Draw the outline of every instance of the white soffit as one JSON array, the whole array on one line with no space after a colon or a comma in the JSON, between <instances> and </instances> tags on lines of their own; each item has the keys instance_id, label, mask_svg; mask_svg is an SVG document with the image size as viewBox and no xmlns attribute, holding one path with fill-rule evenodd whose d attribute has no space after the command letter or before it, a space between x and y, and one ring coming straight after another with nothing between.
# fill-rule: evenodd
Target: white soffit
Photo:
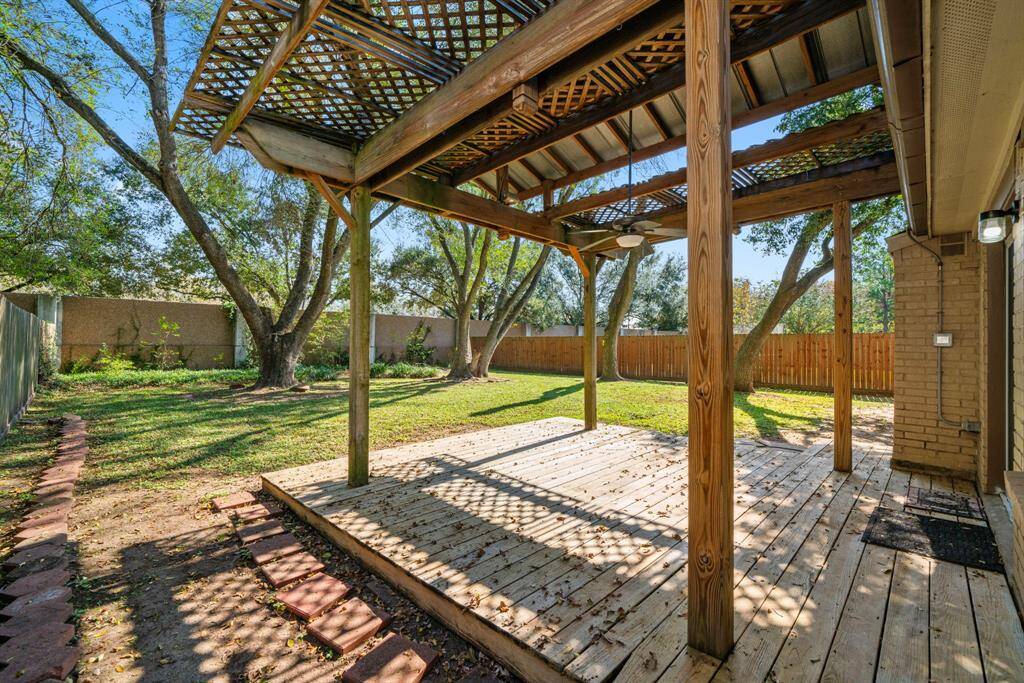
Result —
<instances>
[{"instance_id":1,"label":"white soffit","mask_svg":"<svg viewBox=\"0 0 1024 683\"><path fill-rule=\"evenodd\" d=\"M926 54L930 53L926 91L929 127L929 155L928 164L931 231L934 235L976 230L978 213L990 208L1008 163L1024 110L1024 0L926 0L925 30Z\"/></svg>"}]
</instances>

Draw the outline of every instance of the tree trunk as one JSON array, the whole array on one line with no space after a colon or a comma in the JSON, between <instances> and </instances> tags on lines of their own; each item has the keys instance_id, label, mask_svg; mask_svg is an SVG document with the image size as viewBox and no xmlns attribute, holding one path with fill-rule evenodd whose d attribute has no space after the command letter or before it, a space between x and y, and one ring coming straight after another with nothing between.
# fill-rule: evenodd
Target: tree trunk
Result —
<instances>
[{"instance_id":1,"label":"tree trunk","mask_svg":"<svg viewBox=\"0 0 1024 683\"><path fill-rule=\"evenodd\" d=\"M493 319L482 347L474 362L474 376L482 378L489 377L489 367L497 347L521 313L523 309L532 297L540 280L540 276L551 251L551 246L545 246L531 268L517 286L511 295L502 299L501 304L496 307Z\"/></svg>"},{"instance_id":2,"label":"tree trunk","mask_svg":"<svg viewBox=\"0 0 1024 683\"><path fill-rule=\"evenodd\" d=\"M259 354L259 376L254 388L289 388L298 384L295 373L304 339L300 341L294 333L283 335L273 336L260 343L255 344Z\"/></svg>"},{"instance_id":3,"label":"tree trunk","mask_svg":"<svg viewBox=\"0 0 1024 683\"><path fill-rule=\"evenodd\" d=\"M470 335L472 302L459 307L456 319L456 341L450 371L447 378L451 380L464 380L473 378L472 367L472 352Z\"/></svg>"},{"instance_id":4,"label":"tree trunk","mask_svg":"<svg viewBox=\"0 0 1024 683\"><path fill-rule=\"evenodd\" d=\"M734 387L736 391L753 392L753 368L765 341L790 307L833 267L833 260L830 252L824 260L794 281L787 279L785 273L783 279L763 315L759 321L745 338L734 359ZM798 256L797 271L803 262L804 255L800 255L799 245L790 257L790 263L786 270Z\"/></svg>"},{"instance_id":5,"label":"tree trunk","mask_svg":"<svg viewBox=\"0 0 1024 683\"><path fill-rule=\"evenodd\" d=\"M637 272L639 263L643 256L641 247L637 247L630 250L626 266L623 270L617 287L609 304L609 311L608 320L603 337L603 351L601 379L605 381L619 381L623 379L619 371L617 348L619 331L632 304Z\"/></svg>"}]
</instances>

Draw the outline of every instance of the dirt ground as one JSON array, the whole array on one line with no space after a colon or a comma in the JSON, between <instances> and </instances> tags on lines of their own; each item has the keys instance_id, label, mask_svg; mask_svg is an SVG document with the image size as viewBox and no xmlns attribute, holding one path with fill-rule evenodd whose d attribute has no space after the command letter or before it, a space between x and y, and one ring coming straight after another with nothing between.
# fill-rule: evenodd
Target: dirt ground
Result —
<instances>
[{"instance_id":1,"label":"dirt ground","mask_svg":"<svg viewBox=\"0 0 1024 683\"><path fill-rule=\"evenodd\" d=\"M256 479L220 480L198 481L187 491L160 492L107 488L76 503L73 522L81 578L76 587L76 606L81 608L79 631L83 656L79 668L79 681L326 681L340 679L341 672L379 639L342 659L308 639L300 623L275 602L272 590L260 579L250 558L242 549L225 515L212 512L207 502L211 495L229 490L257 490ZM508 677L498 666L372 576L288 513L283 521L328 568L328 572L352 586L354 595L389 612L395 618L389 629L429 645L442 654L427 681L455 681L474 671Z\"/></svg>"},{"instance_id":2,"label":"dirt ground","mask_svg":"<svg viewBox=\"0 0 1024 683\"><path fill-rule=\"evenodd\" d=\"M258 477L195 479L187 490L148 490L124 484L79 492L70 522L73 551L76 555L75 601L82 658L78 668L79 681L327 681L339 679L342 671L377 640L343 659L307 638L302 625L273 600L273 592L259 577L251 560L242 549L226 516L211 511L208 499L228 491L259 489ZM283 524L303 540L306 547L328 565L328 572L353 586L353 594L392 613L394 620L389 630L429 644L442 655L428 677L428 681L513 680L508 672L383 584L288 513ZM857 438L878 438L891 432L891 404L883 404L856 411ZM804 444L829 434L827 424L819 434L782 434L787 441ZM40 439L52 438L53 426L30 425ZM23 485L32 478L28 467Z\"/></svg>"}]
</instances>

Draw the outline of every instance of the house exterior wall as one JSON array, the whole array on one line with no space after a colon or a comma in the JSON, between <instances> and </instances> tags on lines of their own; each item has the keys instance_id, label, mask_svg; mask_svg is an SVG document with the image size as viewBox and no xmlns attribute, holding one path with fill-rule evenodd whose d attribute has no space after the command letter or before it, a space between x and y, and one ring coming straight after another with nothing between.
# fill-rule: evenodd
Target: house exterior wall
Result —
<instances>
[{"instance_id":1,"label":"house exterior wall","mask_svg":"<svg viewBox=\"0 0 1024 683\"><path fill-rule=\"evenodd\" d=\"M953 474L971 479L976 478L979 449L979 435L960 428L963 421L978 422L980 418L980 332L979 300L981 295L980 264L980 246L972 235L965 233L922 241L920 246L904 234L889 240L895 267L895 308L894 440L893 464L900 467ZM945 276L943 300L945 305L943 331L953 333L953 347L943 349L942 406L941 417L938 404L937 348L933 347L933 334L938 331L938 267L928 248L941 255Z\"/></svg>"}]
</instances>

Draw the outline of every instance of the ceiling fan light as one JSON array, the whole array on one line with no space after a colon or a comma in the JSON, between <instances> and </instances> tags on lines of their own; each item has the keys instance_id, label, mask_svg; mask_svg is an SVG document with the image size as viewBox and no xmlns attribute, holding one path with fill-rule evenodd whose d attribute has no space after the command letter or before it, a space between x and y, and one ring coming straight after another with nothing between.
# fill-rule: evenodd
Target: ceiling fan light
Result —
<instances>
[{"instance_id":1,"label":"ceiling fan light","mask_svg":"<svg viewBox=\"0 0 1024 683\"><path fill-rule=\"evenodd\" d=\"M619 246L625 248L633 248L641 245L644 240L644 236L640 234L628 233L617 237L616 241Z\"/></svg>"}]
</instances>

